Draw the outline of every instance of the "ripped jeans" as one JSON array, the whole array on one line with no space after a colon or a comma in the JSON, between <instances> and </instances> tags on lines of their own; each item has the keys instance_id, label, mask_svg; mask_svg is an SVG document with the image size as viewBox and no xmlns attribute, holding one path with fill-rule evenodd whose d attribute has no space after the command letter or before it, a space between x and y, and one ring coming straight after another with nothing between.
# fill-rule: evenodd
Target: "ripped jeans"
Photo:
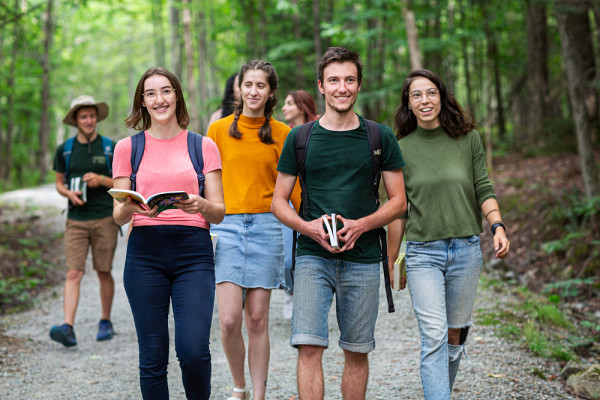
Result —
<instances>
[{"instance_id":1,"label":"ripped jeans","mask_svg":"<svg viewBox=\"0 0 600 400\"><path fill-rule=\"evenodd\" d=\"M413 306L421 337L421 360L420 369L424 395L427 400L449 400L471 322L471 314L474 304L477 286L483 262L479 235L465 237L446 239L427 242L407 241L406 263L407 267L407 280ZM461 329L459 345L448 344L448 328Z\"/></svg>"}]
</instances>

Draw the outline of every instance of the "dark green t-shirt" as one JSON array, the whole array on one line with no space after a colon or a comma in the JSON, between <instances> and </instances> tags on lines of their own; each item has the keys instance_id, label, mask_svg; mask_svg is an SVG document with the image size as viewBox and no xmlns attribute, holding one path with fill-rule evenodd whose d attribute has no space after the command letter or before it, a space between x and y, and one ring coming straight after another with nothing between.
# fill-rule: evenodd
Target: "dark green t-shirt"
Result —
<instances>
[{"instance_id":1,"label":"dark green t-shirt","mask_svg":"<svg viewBox=\"0 0 600 400\"><path fill-rule=\"evenodd\" d=\"M366 130L363 119L359 115L360 125L358 129L347 131L332 131L325 129L316 121L310 139L306 155L306 184L308 195L304 219L310 221L327 214L335 213L349 219L356 219L372 214L377 208L372 181L372 162ZM377 231L370 231L363 234L357 241L353 249L344 253L332 254L307 236L300 236L298 243L298 255L313 255L326 258L335 258L357 263L375 263L381 261L381 252ZM381 169L385 171L400 169L405 165L400 149L391 130L388 126L380 124L382 144ZM297 126L289 133L284 145L277 170L290 175L297 175L295 143L299 129Z\"/></svg>"},{"instance_id":2,"label":"dark green t-shirt","mask_svg":"<svg viewBox=\"0 0 600 400\"><path fill-rule=\"evenodd\" d=\"M93 172L101 175L110 176L104 152L102 146L102 141L99 134L95 140L91 142L89 148L87 144L81 144L75 138L71 155L68 176L70 184L70 178L80 177L89 172ZM112 215L113 207L112 197L107 192L107 188L103 186L99 186L95 188L87 188L87 202L82 206L73 206L69 203L68 218L79 220L90 220L103 218ZM66 161L63 155L64 149L64 143L57 147L54 162L54 171L61 173L66 173ZM115 143L111 142L114 150Z\"/></svg>"}]
</instances>

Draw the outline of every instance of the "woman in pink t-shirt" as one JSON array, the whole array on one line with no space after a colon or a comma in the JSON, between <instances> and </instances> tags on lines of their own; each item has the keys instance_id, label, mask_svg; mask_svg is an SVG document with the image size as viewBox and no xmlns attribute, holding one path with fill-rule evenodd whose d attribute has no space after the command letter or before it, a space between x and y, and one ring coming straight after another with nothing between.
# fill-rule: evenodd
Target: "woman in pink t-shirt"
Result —
<instances>
[{"instance_id":1,"label":"woman in pink t-shirt","mask_svg":"<svg viewBox=\"0 0 600 400\"><path fill-rule=\"evenodd\" d=\"M202 138L203 170L205 181L204 197L200 196L198 177L189 155L187 141L189 119L180 83L172 73L162 68L150 68L142 77L137 86L131 114L126 121L127 127L144 131L144 150L135 181L137 190L146 198L155 193L181 190L188 193L189 199L175 203L176 209L169 209L159 212L157 207L147 209L129 198L123 204L115 201L113 216L120 226L132 220L132 228L128 244L123 281L134 318L139 346L140 385L143 398L168 399L167 370L169 347L168 322L169 308L172 301L175 326L175 345L182 372L183 383L187 399L210 399L211 360L209 342L215 291L214 256L209 231L209 223L218 224L223 220L225 212L221 174L221 160L215 143L207 138ZM115 151L113 165L114 189L130 189L132 138L127 138L118 142Z\"/></svg>"}]
</instances>

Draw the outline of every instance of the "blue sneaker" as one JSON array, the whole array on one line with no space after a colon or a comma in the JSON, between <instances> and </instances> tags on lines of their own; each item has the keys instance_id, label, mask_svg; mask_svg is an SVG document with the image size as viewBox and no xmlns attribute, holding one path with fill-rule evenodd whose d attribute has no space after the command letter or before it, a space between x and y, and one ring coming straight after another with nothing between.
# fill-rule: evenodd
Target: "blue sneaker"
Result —
<instances>
[{"instance_id":1,"label":"blue sneaker","mask_svg":"<svg viewBox=\"0 0 600 400\"><path fill-rule=\"evenodd\" d=\"M73 327L66 323L60 326L52 326L50 332L50 338L53 340L58 342L62 344L66 347L76 346L77 342L75 336Z\"/></svg>"},{"instance_id":2,"label":"blue sneaker","mask_svg":"<svg viewBox=\"0 0 600 400\"><path fill-rule=\"evenodd\" d=\"M114 335L112 324L110 320L109 320L104 319L100 320L99 325L97 337L97 341L102 341L112 339Z\"/></svg>"}]
</instances>

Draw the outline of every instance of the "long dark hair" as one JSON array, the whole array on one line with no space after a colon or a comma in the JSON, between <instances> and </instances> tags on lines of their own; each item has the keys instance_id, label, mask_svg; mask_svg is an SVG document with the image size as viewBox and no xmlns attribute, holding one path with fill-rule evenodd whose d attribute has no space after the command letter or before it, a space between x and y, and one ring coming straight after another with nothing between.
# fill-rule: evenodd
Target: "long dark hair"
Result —
<instances>
[{"instance_id":1,"label":"long dark hair","mask_svg":"<svg viewBox=\"0 0 600 400\"><path fill-rule=\"evenodd\" d=\"M259 137L261 141L266 144L274 144L271 132L270 119L277 103L277 99L274 94L278 87L278 81L276 72L273 66L267 62L256 60L252 60L242 66L238 76L238 83L240 90L246 73L251 70L260 70L265 72L270 89L273 94L266 102L264 111L265 121L259 131ZM234 100L234 120L230 127L229 134L234 137L239 138L243 135L238 129L237 122L243 110L243 98Z\"/></svg>"},{"instance_id":2,"label":"long dark hair","mask_svg":"<svg viewBox=\"0 0 600 400\"><path fill-rule=\"evenodd\" d=\"M234 85L235 79L239 74L235 73L229 77L226 83L223 100L222 99L221 108L222 112L220 117L223 118L233 114L234 106Z\"/></svg>"},{"instance_id":3,"label":"long dark hair","mask_svg":"<svg viewBox=\"0 0 600 400\"><path fill-rule=\"evenodd\" d=\"M181 86L176 76L166 69L159 67L154 67L147 70L140 79L137 85L133 101L132 111L128 118L124 121L127 128L138 130L148 130L151 126L151 118L146 108L142 104L145 80L154 75L160 75L164 76L168 79L175 90L176 100L176 116L178 125L183 129L187 127L190 121Z\"/></svg>"},{"instance_id":4,"label":"long dark hair","mask_svg":"<svg viewBox=\"0 0 600 400\"><path fill-rule=\"evenodd\" d=\"M455 138L466 134L477 127L471 115L461 107L452 94L448 92L446 85L442 81L440 76L433 72L425 69L411 71L403 84L401 98L401 103L396 112L395 117L395 127L397 139L400 139L407 136L417 128L418 123L413 111L409 109L409 92L410 86L415 79L420 78L425 78L433 82L439 91L441 103L441 108L439 116L440 123L449 136Z\"/></svg>"},{"instance_id":5,"label":"long dark hair","mask_svg":"<svg viewBox=\"0 0 600 400\"><path fill-rule=\"evenodd\" d=\"M315 101L311 95L307 92L303 90L296 90L288 93L289 96L291 96L296 106L303 114L305 120L304 123L316 120L319 117L316 113L316 106ZM290 125L290 127L294 127Z\"/></svg>"}]
</instances>

